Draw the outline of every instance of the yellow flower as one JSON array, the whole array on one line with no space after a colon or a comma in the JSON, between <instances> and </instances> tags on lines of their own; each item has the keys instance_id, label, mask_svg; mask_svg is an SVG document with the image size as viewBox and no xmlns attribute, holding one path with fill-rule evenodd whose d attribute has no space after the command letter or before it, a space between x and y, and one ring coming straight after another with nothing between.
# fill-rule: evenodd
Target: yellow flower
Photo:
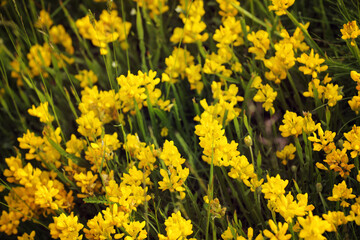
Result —
<instances>
[{"instance_id":1,"label":"yellow flower","mask_svg":"<svg viewBox=\"0 0 360 240\"><path fill-rule=\"evenodd\" d=\"M306 75L311 75L313 79L314 78L317 78L318 74L319 73L327 70L329 66L325 65L320 66L322 65L321 64L325 62L325 59L320 58L318 53L314 54L314 50L312 48L311 51L309 55L308 55L305 53L304 53L296 60L300 63L305 64L305 66L300 66L299 69L302 72Z\"/></svg>"},{"instance_id":2,"label":"yellow flower","mask_svg":"<svg viewBox=\"0 0 360 240\"><path fill-rule=\"evenodd\" d=\"M19 237L16 239L21 240L34 240L36 232L34 231L33 231L29 234L25 233L21 236L17 236Z\"/></svg>"},{"instance_id":3,"label":"yellow flower","mask_svg":"<svg viewBox=\"0 0 360 240\"><path fill-rule=\"evenodd\" d=\"M72 154L73 154L78 157L80 157L82 151L86 145L86 141L82 139L78 139L73 133L70 140L66 142L66 152Z\"/></svg>"},{"instance_id":4,"label":"yellow flower","mask_svg":"<svg viewBox=\"0 0 360 240\"><path fill-rule=\"evenodd\" d=\"M348 150L352 150L351 155L352 158L354 158L358 156L360 152L360 127L358 127L355 125L354 124L351 131L347 133L344 133L344 138L345 136L346 140L343 145L344 148Z\"/></svg>"},{"instance_id":5,"label":"yellow flower","mask_svg":"<svg viewBox=\"0 0 360 240\"><path fill-rule=\"evenodd\" d=\"M131 23L124 21L118 16L118 12L115 10L108 11L104 9L100 16L100 20L93 20L93 22L90 21L90 17L88 15L83 18L77 20L75 24L78 29L80 34L85 38L91 40L94 45L100 48L100 54L105 56L108 52L107 44L116 40L120 41L120 47L127 48L125 41L130 31Z\"/></svg>"},{"instance_id":6,"label":"yellow flower","mask_svg":"<svg viewBox=\"0 0 360 240\"><path fill-rule=\"evenodd\" d=\"M270 47L270 43L269 36L268 32L267 32L263 30L260 30L256 32L252 32L247 35L247 39L251 42L253 43L254 47L250 47L248 50L248 52L256 54L255 59L262 60L263 60L267 51Z\"/></svg>"},{"instance_id":7,"label":"yellow flower","mask_svg":"<svg viewBox=\"0 0 360 240\"><path fill-rule=\"evenodd\" d=\"M124 224L124 226L126 233L130 235L125 237L124 240L142 240L147 238L147 234L146 230L142 229L144 228L146 224L145 221L141 222L137 221L133 221L126 224Z\"/></svg>"},{"instance_id":8,"label":"yellow flower","mask_svg":"<svg viewBox=\"0 0 360 240\"><path fill-rule=\"evenodd\" d=\"M340 206L346 207L350 206L350 204L344 200L348 199L352 199L356 197L353 193L352 195L352 188L349 188L348 190L346 183L344 179L340 184L336 185L334 185L332 192L333 195L329 197L328 198L329 201L341 201Z\"/></svg>"},{"instance_id":9,"label":"yellow flower","mask_svg":"<svg viewBox=\"0 0 360 240\"><path fill-rule=\"evenodd\" d=\"M294 4L295 0L271 0L273 5L271 5L267 8L272 11L276 11L275 12L278 16L285 15L286 13L287 8Z\"/></svg>"},{"instance_id":10,"label":"yellow flower","mask_svg":"<svg viewBox=\"0 0 360 240\"><path fill-rule=\"evenodd\" d=\"M55 199L58 195L59 191L60 190L55 187L54 188L54 183L53 181L49 181L46 185L41 185L39 184L35 193L35 203L39 205L42 208L50 208L54 210L57 210L60 206L62 204L58 204L59 202Z\"/></svg>"},{"instance_id":11,"label":"yellow flower","mask_svg":"<svg viewBox=\"0 0 360 240\"><path fill-rule=\"evenodd\" d=\"M60 240L80 240L84 237L81 235L79 235L79 231L83 228L83 224L79 223L78 221L78 217L73 215L72 211L71 214L67 216L63 213L58 217L53 217L54 221L54 223L49 224L50 233L53 239L54 238L55 239L60 238Z\"/></svg>"},{"instance_id":12,"label":"yellow flower","mask_svg":"<svg viewBox=\"0 0 360 240\"><path fill-rule=\"evenodd\" d=\"M154 19L155 17L156 16L164 13L168 11L169 10L169 6L165 3L167 3L167 0L132 0L138 3L139 7L143 7L148 10L150 11L150 17ZM108 0L104 0L106 1Z\"/></svg>"},{"instance_id":13,"label":"yellow flower","mask_svg":"<svg viewBox=\"0 0 360 240\"><path fill-rule=\"evenodd\" d=\"M350 75L353 81L355 81L357 83L356 90L360 91L360 73L357 73L356 71L352 71L351 70Z\"/></svg>"},{"instance_id":14,"label":"yellow flower","mask_svg":"<svg viewBox=\"0 0 360 240\"><path fill-rule=\"evenodd\" d=\"M36 108L33 104L32 107L32 108L28 110L28 112L30 115L38 117L41 123L42 122L48 124L50 124L54 119L54 117L49 113L48 108L48 102L43 102L45 103L40 103L40 106Z\"/></svg>"},{"instance_id":15,"label":"yellow flower","mask_svg":"<svg viewBox=\"0 0 360 240\"><path fill-rule=\"evenodd\" d=\"M240 3L236 0L229 0L231 1L225 0L215 0L218 2L220 10L219 11L219 15L224 17L228 17L232 16L232 17L236 16L238 12L236 8L233 5L233 4L239 6L240 6Z\"/></svg>"},{"instance_id":16,"label":"yellow flower","mask_svg":"<svg viewBox=\"0 0 360 240\"><path fill-rule=\"evenodd\" d=\"M160 169L160 173L163 177L163 181L158 182L159 184L159 189L166 190L168 189L172 192L176 191L180 193L180 197L182 200L185 196L185 189L183 186L189 174L189 168L182 168L181 164L185 163L185 159L181 158L181 156L177 148L172 141L166 140L164 144L162 153L161 153L159 158L163 160L168 169Z\"/></svg>"},{"instance_id":17,"label":"yellow flower","mask_svg":"<svg viewBox=\"0 0 360 240\"><path fill-rule=\"evenodd\" d=\"M170 41L174 43L179 43L181 40L183 44L193 43L197 41L205 42L208 38L208 33L200 34L206 29L206 25L201 19L205 13L203 0L193 0L190 5L186 0L181 0L178 7L182 10L180 14L181 19L184 24L184 28L175 27L173 34L170 38Z\"/></svg>"},{"instance_id":18,"label":"yellow flower","mask_svg":"<svg viewBox=\"0 0 360 240\"><path fill-rule=\"evenodd\" d=\"M46 42L43 46L36 44L31 47L29 53L27 54L28 62L31 72L32 77L39 76L41 73L45 78L49 76L47 72L45 72L45 68L50 66L51 64L51 52L50 47Z\"/></svg>"},{"instance_id":19,"label":"yellow flower","mask_svg":"<svg viewBox=\"0 0 360 240\"><path fill-rule=\"evenodd\" d=\"M271 219L268 222L272 232L268 231L270 230L265 229L263 233L266 237L271 239L273 240L277 239L278 240L287 240L291 238L291 234L286 234L286 233L288 229L288 223L284 223L279 222L277 226Z\"/></svg>"},{"instance_id":20,"label":"yellow flower","mask_svg":"<svg viewBox=\"0 0 360 240\"><path fill-rule=\"evenodd\" d=\"M172 240L183 239L187 239L187 237L193 233L191 220L185 220L181 215L180 211L176 212L178 213L172 213L171 217L165 220L165 224L166 228L165 229L167 233L167 235L165 236L161 234L158 234L159 239L162 240Z\"/></svg>"},{"instance_id":21,"label":"yellow flower","mask_svg":"<svg viewBox=\"0 0 360 240\"><path fill-rule=\"evenodd\" d=\"M336 134L337 133L326 130L325 133L319 124L318 131L319 138L317 137L315 132L313 132L313 136L311 137L310 135L308 138L310 141L314 143L313 146L313 150L315 151L319 151L324 150L325 153L330 153L334 148L335 150L335 145L333 141L333 140L335 137Z\"/></svg>"},{"instance_id":22,"label":"yellow flower","mask_svg":"<svg viewBox=\"0 0 360 240\"><path fill-rule=\"evenodd\" d=\"M311 205L308 205L308 195L307 193L303 194L297 194L297 200L299 201L294 201L294 198L290 192L286 195L282 195L273 202L274 208L274 210L280 214L285 220L287 222L291 223L294 217L297 216L305 216L308 212L313 210L315 206Z\"/></svg>"},{"instance_id":23,"label":"yellow flower","mask_svg":"<svg viewBox=\"0 0 360 240\"><path fill-rule=\"evenodd\" d=\"M330 211L326 214L323 214L322 216L327 222L331 224L331 229L327 230L333 232L337 232L337 230L338 226L347 224L349 218L345 216L345 213L340 211L333 211L335 212Z\"/></svg>"},{"instance_id":24,"label":"yellow flower","mask_svg":"<svg viewBox=\"0 0 360 240\"><path fill-rule=\"evenodd\" d=\"M100 187L100 186L96 181L98 176L93 174L91 171L87 171L86 175L83 173L75 174L74 177L77 186L81 188L81 193L83 194L78 194L79 199L80 198L84 198L89 196L93 196L95 191L97 190L95 189Z\"/></svg>"},{"instance_id":25,"label":"yellow flower","mask_svg":"<svg viewBox=\"0 0 360 240\"><path fill-rule=\"evenodd\" d=\"M2 211L2 213L0 217L0 232L5 232L5 234L10 235L17 234L18 232L17 228L20 223L20 218L23 216L22 213L16 211L12 211L6 212L7 211Z\"/></svg>"},{"instance_id":26,"label":"yellow flower","mask_svg":"<svg viewBox=\"0 0 360 240\"><path fill-rule=\"evenodd\" d=\"M88 137L90 141L94 141L97 137L101 135L102 131L102 123L95 115L93 111L89 111L89 112L83 115L76 120L79 126L77 131L85 137Z\"/></svg>"},{"instance_id":27,"label":"yellow flower","mask_svg":"<svg viewBox=\"0 0 360 240\"><path fill-rule=\"evenodd\" d=\"M360 110L360 92L358 92L358 96L353 96L352 99L348 101L348 103L352 110L353 111L357 114L355 115L358 115Z\"/></svg>"},{"instance_id":28,"label":"yellow flower","mask_svg":"<svg viewBox=\"0 0 360 240\"><path fill-rule=\"evenodd\" d=\"M79 71L79 74L75 75L75 78L80 81L80 87L84 88L89 86L92 87L92 85L98 81L98 78L92 70L83 70Z\"/></svg>"},{"instance_id":29,"label":"yellow flower","mask_svg":"<svg viewBox=\"0 0 360 240\"><path fill-rule=\"evenodd\" d=\"M273 103L276 98L277 94L277 92L273 90L273 88L268 84L264 85L261 85L253 99L256 102L263 102L262 106L266 111L270 111L271 115L275 113L275 108L273 107Z\"/></svg>"},{"instance_id":30,"label":"yellow flower","mask_svg":"<svg viewBox=\"0 0 360 240\"><path fill-rule=\"evenodd\" d=\"M360 31L357 25L356 20L349 22L346 24L344 24L342 29L340 29L340 30L342 34L342 39L346 40L347 39L351 39L351 45L354 46L355 46L355 39L360 35Z\"/></svg>"},{"instance_id":31,"label":"yellow flower","mask_svg":"<svg viewBox=\"0 0 360 240\"><path fill-rule=\"evenodd\" d=\"M282 29L280 34L282 38L284 39L279 42L291 43L293 46L294 52L297 52L298 48L301 52L307 51L309 48L309 47L304 41L305 38L303 33L301 29L298 26L291 37L285 28ZM303 28L306 29L309 27L310 23L311 22L309 22L304 25L300 23Z\"/></svg>"},{"instance_id":32,"label":"yellow flower","mask_svg":"<svg viewBox=\"0 0 360 240\"><path fill-rule=\"evenodd\" d=\"M175 83L179 77L182 79L186 76L186 69L190 66L195 66L194 62L194 58L189 51L186 50L182 48L179 48L175 47L170 56L165 59L165 63L167 67L166 66L165 72L169 78L170 79L163 78L163 81L169 81L173 83Z\"/></svg>"},{"instance_id":33,"label":"yellow flower","mask_svg":"<svg viewBox=\"0 0 360 240\"><path fill-rule=\"evenodd\" d=\"M296 148L291 142L290 144L285 146L281 151L277 151L276 154L277 157L282 160L282 164L285 165L286 165L288 160L293 160L295 157Z\"/></svg>"},{"instance_id":34,"label":"yellow flower","mask_svg":"<svg viewBox=\"0 0 360 240\"><path fill-rule=\"evenodd\" d=\"M308 112L303 112L304 118L304 122L303 131L307 134L309 135L310 134L317 130L318 127L320 127L320 124L315 124L315 123L312 118L312 114Z\"/></svg>"},{"instance_id":35,"label":"yellow flower","mask_svg":"<svg viewBox=\"0 0 360 240\"><path fill-rule=\"evenodd\" d=\"M202 79L201 71L202 69L200 64L196 65L191 65L185 69L185 71L188 81L190 84L190 89L192 90L196 90L198 94L201 94L201 92L204 86L203 82L201 81Z\"/></svg>"},{"instance_id":36,"label":"yellow flower","mask_svg":"<svg viewBox=\"0 0 360 240\"><path fill-rule=\"evenodd\" d=\"M52 19L51 19L50 15L47 11L42 9L39 14L39 16L37 20L34 24L35 27L38 28L42 28L47 27L45 28L50 28L50 27L53 23Z\"/></svg>"},{"instance_id":37,"label":"yellow flower","mask_svg":"<svg viewBox=\"0 0 360 240\"><path fill-rule=\"evenodd\" d=\"M304 218L299 216L298 220L302 228L299 233L299 237L304 239L305 240L311 240L315 239L320 240L326 240L326 238L322 235L325 231L329 231L331 229L331 225L325 220L318 216L313 216L313 212L309 212L309 215Z\"/></svg>"},{"instance_id":38,"label":"yellow flower","mask_svg":"<svg viewBox=\"0 0 360 240\"><path fill-rule=\"evenodd\" d=\"M264 198L272 201L279 197L281 195L285 194L285 189L288 183L288 180L282 180L279 174L275 177L269 177L269 175L267 175L267 182L262 185L262 187L261 191L265 194Z\"/></svg>"},{"instance_id":39,"label":"yellow flower","mask_svg":"<svg viewBox=\"0 0 360 240\"><path fill-rule=\"evenodd\" d=\"M284 137L288 137L292 135L296 137L298 137L298 135L302 134L304 124L304 120L301 116L297 116L297 114L293 112L286 110L286 112L284 115L284 119L282 120L283 124L284 125L280 125L279 130L281 131L281 135Z\"/></svg>"},{"instance_id":40,"label":"yellow flower","mask_svg":"<svg viewBox=\"0 0 360 240\"><path fill-rule=\"evenodd\" d=\"M343 150L337 149L336 149L326 155L326 159L323 161L328 164L330 169L336 171L334 172L339 172L340 176L344 178L345 178L350 175L351 169L355 167L355 165L353 164L348 164L349 159L345 148L341 149Z\"/></svg>"},{"instance_id":41,"label":"yellow flower","mask_svg":"<svg viewBox=\"0 0 360 240\"><path fill-rule=\"evenodd\" d=\"M341 91L342 87L340 89L339 87L336 83L336 85L334 85L331 83L326 85L324 93L324 99L327 99L328 101L328 105L331 107L335 106L337 102L343 98Z\"/></svg>"},{"instance_id":42,"label":"yellow flower","mask_svg":"<svg viewBox=\"0 0 360 240\"><path fill-rule=\"evenodd\" d=\"M155 87L157 85L160 83L160 79L156 77L156 72L151 70L147 73L143 73L139 70L137 75L131 74L129 71L127 76L122 75L119 77L117 79L120 89L118 93L121 104L121 108L124 113L130 112L134 116L136 112L135 104L137 104L138 109L141 110L143 106L147 106L147 100L148 98L153 106L157 104L157 102L161 95L161 90Z\"/></svg>"}]
</instances>

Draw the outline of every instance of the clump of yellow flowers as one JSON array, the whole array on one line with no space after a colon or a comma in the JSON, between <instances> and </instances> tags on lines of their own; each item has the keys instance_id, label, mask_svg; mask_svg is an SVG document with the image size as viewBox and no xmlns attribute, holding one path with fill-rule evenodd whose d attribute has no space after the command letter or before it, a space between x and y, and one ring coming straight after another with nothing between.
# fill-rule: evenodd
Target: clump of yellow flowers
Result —
<instances>
[{"instance_id":1,"label":"clump of yellow flowers","mask_svg":"<svg viewBox=\"0 0 360 240\"><path fill-rule=\"evenodd\" d=\"M32 35L25 35L27 29L19 28L21 37L13 40L16 55L1 43L0 48L3 81L0 85L0 110L11 114L10 103L25 102L15 109L23 128L12 156L5 157L0 187L1 197L0 232L6 236L17 235L18 239L35 239L35 235L56 239L121 239L130 240L159 239L163 240L204 239L244 240L249 239L317 239L354 237L360 225L359 166L360 144L360 128L356 116L360 111L360 74L355 61L341 71L355 82L343 83L335 71L343 63L341 58L332 58L330 47L322 51L323 41L312 40L310 22L299 23L292 12L299 12L300 5L293 0L250 1L246 5L237 0L152 0L114 1L96 0L88 6L87 0L79 6L79 10L107 4L107 9L90 10L84 18L84 13L68 14L69 7L63 2L55 12L50 5L36 13L38 6L31 2ZM356 58L359 50L356 41L360 31L355 20L342 25L340 35ZM27 233L26 220L43 226ZM67 22L56 24L60 14L65 14ZM17 83L7 82L7 70ZM10 119L17 123L16 115L9 114ZM17 12L22 6L14 5ZM21 116L25 108L27 117Z\"/></svg>"}]
</instances>

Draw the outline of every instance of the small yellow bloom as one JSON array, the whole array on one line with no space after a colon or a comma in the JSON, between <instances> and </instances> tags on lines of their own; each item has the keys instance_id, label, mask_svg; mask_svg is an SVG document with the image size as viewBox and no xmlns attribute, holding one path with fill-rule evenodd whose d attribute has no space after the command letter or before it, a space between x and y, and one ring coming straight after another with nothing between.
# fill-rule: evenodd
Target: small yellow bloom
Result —
<instances>
[{"instance_id":1,"label":"small yellow bloom","mask_svg":"<svg viewBox=\"0 0 360 240\"><path fill-rule=\"evenodd\" d=\"M284 115L284 119L282 120L283 124L284 125L280 125L279 130L281 131L281 135L284 137L288 137L294 135L292 136L298 137L298 135L302 134L304 124L304 120L301 116L297 116L297 114L293 112L291 112L287 110L285 114Z\"/></svg>"},{"instance_id":2,"label":"small yellow bloom","mask_svg":"<svg viewBox=\"0 0 360 240\"><path fill-rule=\"evenodd\" d=\"M311 51L309 55L308 55L305 53L304 53L296 60L300 63L305 64L305 66L300 66L299 69L302 72L306 75L311 75L313 79L317 78L318 74L318 73L326 71L328 68L328 66L326 65L320 65L325 62L325 59L320 58L319 54L314 54L314 50L312 48Z\"/></svg>"},{"instance_id":3,"label":"small yellow bloom","mask_svg":"<svg viewBox=\"0 0 360 240\"><path fill-rule=\"evenodd\" d=\"M288 223L284 223L278 222L278 225L276 225L271 218L268 222L272 232L268 231L270 230L265 229L263 233L267 238L274 239L283 240L287 240L291 238L291 234L286 234L286 233L288 230Z\"/></svg>"},{"instance_id":4,"label":"small yellow bloom","mask_svg":"<svg viewBox=\"0 0 360 240\"><path fill-rule=\"evenodd\" d=\"M71 214L67 216L63 213L58 217L53 217L54 221L54 223L49 224L50 233L53 239L59 238L62 240L80 240L84 237L81 235L79 235L79 231L83 228L83 224L79 223L78 221L78 217L73 215L72 211Z\"/></svg>"},{"instance_id":5,"label":"small yellow bloom","mask_svg":"<svg viewBox=\"0 0 360 240\"><path fill-rule=\"evenodd\" d=\"M278 16L285 15L286 13L287 8L294 4L295 0L271 0L273 5L271 5L267 8L272 11L276 11L275 12Z\"/></svg>"},{"instance_id":6,"label":"small yellow bloom","mask_svg":"<svg viewBox=\"0 0 360 240\"><path fill-rule=\"evenodd\" d=\"M360 31L358 26L357 25L356 20L349 22L346 24L344 24L342 29L340 30L342 34L342 39L346 40L347 39L351 39L351 45L354 46L355 46L355 39L360 35Z\"/></svg>"},{"instance_id":7,"label":"small yellow bloom","mask_svg":"<svg viewBox=\"0 0 360 240\"><path fill-rule=\"evenodd\" d=\"M176 212L178 213L172 213L171 217L165 220L165 224L166 228L165 229L167 233L167 236L161 235L163 234L158 234L158 236L160 240L179 239L187 239L187 237L193 233L191 220L185 220L181 215L180 211Z\"/></svg>"},{"instance_id":8,"label":"small yellow bloom","mask_svg":"<svg viewBox=\"0 0 360 240\"><path fill-rule=\"evenodd\" d=\"M277 151L276 154L277 157L282 160L282 164L285 165L286 165L288 160L293 160L295 157L296 148L291 142L290 144L285 146L281 151Z\"/></svg>"},{"instance_id":9,"label":"small yellow bloom","mask_svg":"<svg viewBox=\"0 0 360 240\"><path fill-rule=\"evenodd\" d=\"M341 201L340 206L345 207L351 206L350 205L350 204L344 200L348 199L352 199L356 197L353 193L352 195L352 188L349 188L348 190L346 183L344 179L340 184L336 185L334 185L332 192L333 195L329 197L328 198L329 201Z\"/></svg>"},{"instance_id":10,"label":"small yellow bloom","mask_svg":"<svg viewBox=\"0 0 360 240\"><path fill-rule=\"evenodd\" d=\"M299 217L298 220L302 228L299 233L299 237L304 239L305 240L313 240L315 239L320 240L324 240L328 239L326 238L322 235L325 231L329 231L331 229L331 225L325 220L318 216L313 216L313 214L310 210L308 217L307 215L304 219L303 217Z\"/></svg>"},{"instance_id":11,"label":"small yellow bloom","mask_svg":"<svg viewBox=\"0 0 360 240\"><path fill-rule=\"evenodd\" d=\"M344 148L348 150L352 150L351 155L352 159L353 158L357 157L360 153L360 127L354 125L351 131L347 133L344 133L344 138L345 136L346 140L343 145Z\"/></svg>"}]
</instances>

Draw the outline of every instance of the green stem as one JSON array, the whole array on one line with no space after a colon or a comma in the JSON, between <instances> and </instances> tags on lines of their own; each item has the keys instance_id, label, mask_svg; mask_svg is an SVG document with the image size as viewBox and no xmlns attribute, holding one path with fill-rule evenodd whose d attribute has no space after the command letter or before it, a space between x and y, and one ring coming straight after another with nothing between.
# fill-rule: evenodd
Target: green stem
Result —
<instances>
[{"instance_id":1,"label":"green stem","mask_svg":"<svg viewBox=\"0 0 360 240\"><path fill-rule=\"evenodd\" d=\"M287 71L287 73L288 79L294 92L295 100L299 108L300 113L301 112L303 111L303 107L299 93L297 88L289 71Z\"/></svg>"}]
</instances>

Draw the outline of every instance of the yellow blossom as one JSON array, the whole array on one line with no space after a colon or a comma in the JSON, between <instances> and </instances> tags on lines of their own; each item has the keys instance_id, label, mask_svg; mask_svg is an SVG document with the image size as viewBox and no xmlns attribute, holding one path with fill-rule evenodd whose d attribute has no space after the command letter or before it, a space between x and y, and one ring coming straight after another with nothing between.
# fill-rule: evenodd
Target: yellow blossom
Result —
<instances>
[{"instance_id":1,"label":"yellow blossom","mask_svg":"<svg viewBox=\"0 0 360 240\"><path fill-rule=\"evenodd\" d=\"M349 218L345 216L345 213L340 211L330 211L326 214L323 214L322 216L327 222L331 224L331 229L327 230L330 231L337 232L337 230L338 226L347 224Z\"/></svg>"},{"instance_id":2,"label":"yellow blossom","mask_svg":"<svg viewBox=\"0 0 360 240\"><path fill-rule=\"evenodd\" d=\"M98 81L98 78L92 70L81 70L76 76L75 74L75 78L80 81L80 87L84 88L89 86L92 87L92 85Z\"/></svg>"},{"instance_id":3,"label":"yellow blossom","mask_svg":"<svg viewBox=\"0 0 360 240\"><path fill-rule=\"evenodd\" d=\"M332 196L328 197L328 200L331 201L341 201L340 206L344 207L348 207L350 204L344 200L348 199L352 199L356 197L353 193L352 195L352 188L349 188L348 190L346 183L344 179L340 184L336 185L334 185L334 187L332 191Z\"/></svg>"},{"instance_id":4,"label":"yellow blossom","mask_svg":"<svg viewBox=\"0 0 360 240\"><path fill-rule=\"evenodd\" d=\"M51 123L54 119L54 117L49 113L48 108L48 102L43 102L45 103L40 103L40 106L36 108L33 104L32 107L32 108L28 110L28 111L30 115L38 117L41 123L42 122L47 124Z\"/></svg>"},{"instance_id":5,"label":"yellow blossom","mask_svg":"<svg viewBox=\"0 0 360 240\"><path fill-rule=\"evenodd\" d=\"M37 21L34 24L35 27L38 28L42 28L47 27L45 28L50 28L50 27L53 23L52 19L51 19L50 15L46 10L42 9L39 14Z\"/></svg>"},{"instance_id":6,"label":"yellow blossom","mask_svg":"<svg viewBox=\"0 0 360 240\"><path fill-rule=\"evenodd\" d=\"M49 226L51 236L55 239L60 238L60 240L80 240L84 237L81 235L79 235L79 231L83 228L83 224L79 223L78 221L78 217L73 215L72 211L71 214L67 216L63 213L58 217L53 217L54 221L54 223L50 223Z\"/></svg>"},{"instance_id":7,"label":"yellow blossom","mask_svg":"<svg viewBox=\"0 0 360 240\"><path fill-rule=\"evenodd\" d=\"M17 240L34 240L36 232L34 231L33 231L29 234L25 233L21 236L19 236L18 235Z\"/></svg>"},{"instance_id":8,"label":"yellow blossom","mask_svg":"<svg viewBox=\"0 0 360 240\"><path fill-rule=\"evenodd\" d=\"M351 39L351 45L354 46L355 46L355 39L360 35L360 31L357 25L356 20L349 22L346 24L344 24L342 29L340 29L340 30L342 34L342 39L346 40L347 39Z\"/></svg>"},{"instance_id":9,"label":"yellow blossom","mask_svg":"<svg viewBox=\"0 0 360 240\"><path fill-rule=\"evenodd\" d=\"M313 132L313 136L311 137L310 135L308 138L310 141L314 143L313 146L313 150L315 151L319 151L324 150L325 153L330 153L334 148L335 150L335 145L333 141L335 137L336 134L337 133L326 130L325 133L319 124L318 131L318 136L320 137L317 137L315 132Z\"/></svg>"},{"instance_id":10,"label":"yellow blossom","mask_svg":"<svg viewBox=\"0 0 360 240\"><path fill-rule=\"evenodd\" d=\"M270 230L265 229L263 233L267 238L274 239L283 240L287 240L291 238L291 234L286 234L286 233L288 229L288 223L283 223L279 222L277 226L273 221L274 220L269 220L268 222L272 232L268 231Z\"/></svg>"},{"instance_id":11,"label":"yellow blossom","mask_svg":"<svg viewBox=\"0 0 360 240\"><path fill-rule=\"evenodd\" d=\"M219 15L225 17L236 16L238 12L236 8L233 5L233 4L239 6L240 6L240 3L236 0L229 0L231 1L223 0L215 0L218 2L220 10L219 11Z\"/></svg>"},{"instance_id":12,"label":"yellow blossom","mask_svg":"<svg viewBox=\"0 0 360 240\"><path fill-rule=\"evenodd\" d=\"M267 8L272 11L276 11L275 12L278 16L285 15L286 13L287 8L294 4L295 0L271 0L271 1L273 5L271 5Z\"/></svg>"},{"instance_id":13,"label":"yellow blossom","mask_svg":"<svg viewBox=\"0 0 360 240\"><path fill-rule=\"evenodd\" d=\"M161 234L158 234L158 238L161 240L172 240L183 239L187 239L187 237L193 233L191 220L185 220L181 215L180 211L176 212L178 213L172 213L171 217L165 220L165 224L166 228L165 229L167 233L167 235L165 236Z\"/></svg>"},{"instance_id":14,"label":"yellow blossom","mask_svg":"<svg viewBox=\"0 0 360 240\"><path fill-rule=\"evenodd\" d=\"M352 128L352 130L350 132L344 133L344 138L345 136L346 140L343 145L344 148L348 150L352 150L351 153L351 157L354 158L358 156L360 152L360 127L359 127L355 125Z\"/></svg>"},{"instance_id":15,"label":"yellow blossom","mask_svg":"<svg viewBox=\"0 0 360 240\"><path fill-rule=\"evenodd\" d=\"M312 48L311 51L309 55L305 54L307 53L302 53L299 59L298 57L297 60L300 63L305 64L305 66L300 66L299 69L302 72L306 75L311 75L313 79L314 78L317 78L318 74L327 70L329 66L325 65L320 66L322 65L321 64L325 62L325 59L320 58L318 53L314 54L314 50Z\"/></svg>"},{"instance_id":16,"label":"yellow blossom","mask_svg":"<svg viewBox=\"0 0 360 240\"><path fill-rule=\"evenodd\" d=\"M353 96L351 100L348 101L349 106L350 106L352 111L354 111L358 116L360 109L360 92L358 92L358 96Z\"/></svg>"},{"instance_id":17,"label":"yellow blossom","mask_svg":"<svg viewBox=\"0 0 360 240\"><path fill-rule=\"evenodd\" d=\"M2 213L0 217L0 232L5 232L5 234L10 235L17 234L18 232L17 228L20 223L20 218L22 217L22 213L15 211L5 212L7 211L2 211Z\"/></svg>"},{"instance_id":18,"label":"yellow blossom","mask_svg":"<svg viewBox=\"0 0 360 240\"><path fill-rule=\"evenodd\" d=\"M267 51L270 47L270 42L268 32L267 32L263 30L260 30L256 32L252 32L247 35L247 39L251 42L252 42L254 46L249 48L248 50L250 53L254 53L256 55L255 59L262 60L263 60Z\"/></svg>"},{"instance_id":19,"label":"yellow blossom","mask_svg":"<svg viewBox=\"0 0 360 240\"><path fill-rule=\"evenodd\" d=\"M100 121L95 115L93 111L89 111L89 112L83 115L76 120L79 126L78 128L78 132L84 136L89 138L90 142L96 139L96 137L100 136L102 132L102 125L103 125Z\"/></svg>"},{"instance_id":20,"label":"yellow blossom","mask_svg":"<svg viewBox=\"0 0 360 240\"><path fill-rule=\"evenodd\" d=\"M296 148L291 142L290 144L285 146L281 151L277 151L276 154L277 157L282 160L282 164L285 165L286 165L288 160L293 160L295 157Z\"/></svg>"},{"instance_id":21,"label":"yellow blossom","mask_svg":"<svg viewBox=\"0 0 360 240\"><path fill-rule=\"evenodd\" d=\"M301 116L297 116L297 114L293 112L286 110L286 112L284 115L284 119L282 120L283 124L284 125L280 125L279 130L281 131L281 135L284 137L288 137L292 135L296 137L301 134L303 130L304 120Z\"/></svg>"},{"instance_id":22,"label":"yellow blossom","mask_svg":"<svg viewBox=\"0 0 360 240\"><path fill-rule=\"evenodd\" d=\"M267 182L262 185L262 190L260 191L265 194L264 198L272 201L279 197L281 195L285 194L285 189L288 183L288 180L282 180L279 174L275 177L269 177L269 175L267 175Z\"/></svg>"},{"instance_id":23,"label":"yellow blossom","mask_svg":"<svg viewBox=\"0 0 360 240\"><path fill-rule=\"evenodd\" d=\"M298 220L302 228L299 233L299 237L304 239L305 240L311 240L315 239L322 240L326 240L326 238L322 235L325 231L329 231L331 229L331 225L325 220L318 216L313 216L313 212L309 212L309 215L304 218L299 216Z\"/></svg>"},{"instance_id":24,"label":"yellow blossom","mask_svg":"<svg viewBox=\"0 0 360 240\"><path fill-rule=\"evenodd\" d=\"M273 107L273 103L276 98L277 94L277 92L273 90L273 88L268 84L264 85L261 85L253 99L256 102L263 102L262 106L266 111L270 111L271 115L275 113L275 108Z\"/></svg>"}]
</instances>

